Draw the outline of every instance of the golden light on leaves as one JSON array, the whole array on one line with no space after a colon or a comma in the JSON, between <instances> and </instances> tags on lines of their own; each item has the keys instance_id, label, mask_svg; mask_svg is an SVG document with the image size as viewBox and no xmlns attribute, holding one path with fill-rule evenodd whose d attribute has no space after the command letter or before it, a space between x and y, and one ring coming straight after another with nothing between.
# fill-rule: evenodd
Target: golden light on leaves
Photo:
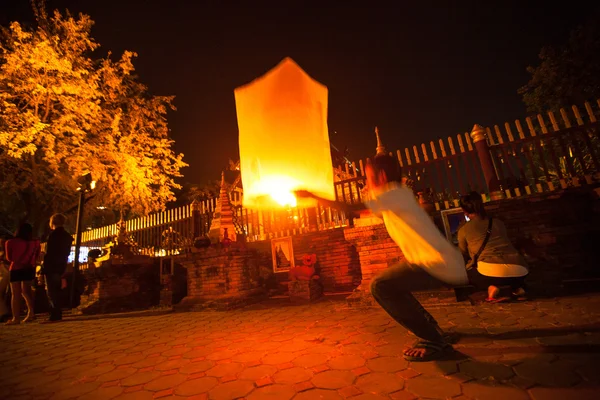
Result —
<instances>
[{"instance_id":1,"label":"golden light on leaves","mask_svg":"<svg viewBox=\"0 0 600 400\"><path fill-rule=\"evenodd\" d=\"M76 183L74 179L87 169L98 182L95 200L101 205L116 209L125 208L140 214L164 208L166 202L174 199L173 189L180 187L174 180L185 165L181 155L173 151L166 117L167 111L173 109L173 97L149 95L146 87L133 77L135 53L127 51L118 59L111 55L98 61L89 57L99 45L89 36L93 22L89 16L81 15L76 18L55 13L32 31L26 31L17 21L11 24L0 44L0 149L0 169L12 174L0 183L0 189L4 194L18 196L26 192L28 202L58 210L74 198Z\"/></svg>"}]
</instances>

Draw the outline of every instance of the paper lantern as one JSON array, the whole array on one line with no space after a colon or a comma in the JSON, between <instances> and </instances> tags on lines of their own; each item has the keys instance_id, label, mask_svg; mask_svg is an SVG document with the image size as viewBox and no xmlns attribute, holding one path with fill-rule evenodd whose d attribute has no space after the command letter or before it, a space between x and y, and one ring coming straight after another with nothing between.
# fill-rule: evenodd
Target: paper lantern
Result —
<instances>
[{"instance_id":1,"label":"paper lantern","mask_svg":"<svg viewBox=\"0 0 600 400\"><path fill-rule=\"evenodd\" d=\"M328 91L327 87L314 80L290 58L286 58L268 73L246 85L234 90L239 131L240 169L244 193L243 204L246 208L259 209L270 209L292 206L307 207L316 205L311 199L296 199L293 194L293 190L307 190L329 200L334 200L333 172L327 122Z\"/></svg>"}]
</instances>

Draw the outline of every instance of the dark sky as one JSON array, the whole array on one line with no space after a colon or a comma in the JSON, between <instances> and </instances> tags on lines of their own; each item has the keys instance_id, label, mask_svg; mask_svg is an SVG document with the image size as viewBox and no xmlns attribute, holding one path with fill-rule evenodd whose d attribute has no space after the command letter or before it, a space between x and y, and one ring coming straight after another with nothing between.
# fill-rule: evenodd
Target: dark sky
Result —
<instances>
[{"instance_id":1,"label":"dark sky","mask_svg":"<svg viewBox=\"0 0 600 400\"><path fill-rule=\"evenodd\" d=\"M527 115L516 90L529 80L525 68L536 61L541 46L566 40L569 30L582 22L591 11L593 2L532 2L518 1L478 2L464 1L412 2L282 1L100 0L48 0L49 7L87 13L97 22L92 33L104 50L119 53L126 49L137 52L139 57L135 64L141 80L156 94L176 96L177 111L169 119L176 150L183 153L190 166L184 170L185 181L202 183L219 177L229 158L238 158L236 117L233 89L267 72L286 56L290 56L314 78L329 87L329 125L331 141L338 147L349 147L351 159L365 158L375 152L374 126L378 124L385 144L391 150L467 131L476 123L487 125L499 124ZM29 0L0 0L0 22L4 25L11 20L32 21ZM377 3L393 4L389 6L366 6Z\"/></svg>"}]
</instances>

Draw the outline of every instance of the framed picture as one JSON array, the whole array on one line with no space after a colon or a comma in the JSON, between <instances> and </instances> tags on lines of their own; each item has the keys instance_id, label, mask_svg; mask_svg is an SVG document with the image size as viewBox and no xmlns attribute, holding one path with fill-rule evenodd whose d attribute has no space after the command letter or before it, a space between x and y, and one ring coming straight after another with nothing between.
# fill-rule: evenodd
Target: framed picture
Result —
<instances>
[{"instance_id":1,"label":"framed picture","mask_svg":"<svg viewBox=\"0 0 600 400\"><path fill-rule=\"evenodd\" d=\"M461 208L453 208L455 209L443 210L441 211L441 215L444 227L445 234L448 240L452 242L453 244L458 245L458 231L461 226L468 221L466 216Z\"/></svg>"},{"instance_id":2,"label":"framed picture","mask_svg":"<svg viewBox=\"0 0 600 400\"><path fill-rule=\"evenodd\" d=\"M292 239L291 237L285 237L283 238L272 239L271 243L273 264L273 269L275 273L280 272L288 271L295 266Z\"/></svg>"}]
</instances>

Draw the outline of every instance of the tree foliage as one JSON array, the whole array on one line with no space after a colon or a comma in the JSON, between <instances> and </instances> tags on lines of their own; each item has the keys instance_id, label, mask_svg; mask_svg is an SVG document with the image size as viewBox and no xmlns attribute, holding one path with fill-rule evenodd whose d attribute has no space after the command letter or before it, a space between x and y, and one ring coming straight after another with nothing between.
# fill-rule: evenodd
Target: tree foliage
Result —
<instances>
[{"instance_id":1,"label":"tree foliage","mask_svg":"<svg viewBox=\"0 0 600 400\"><path fill-rule=\"evenodd\" d=\"M574 104L582 104L586 101L600 98L600 10L590 17L587 23L575 29L571 34L569 39L564 45L557 47L547 46L542 48L539 55L540 63L534 67L528 66L527 70L531 75L530 81L517 92L522 95L525 104L530 112L544 112L550 110L556 110L562 107L569 107Z\"/></svg>"},{"instance_id":2,"label":"tree foliage","mask_svg":"<svg viewBox=\"0 0 600 400\"><path fill-rule=\"evenodd\" d=\"M21 216L37 223L53 212L62 211L76 203L77 176L89 171L98 183L94 196L95 203L111 208L143 214L164 208L166 203L174 199L173 190L180 188L175 180L184 166L183 155L173 151L167 123L167 111L174 110L173 97L149 95L147 87L137 80L133 64L136 53L126 51L115 61L109 52L107 58L95 59L91 56L99 46L90 35L93 22L88 15L73 16L57 12L47 17L42 4L36 8L37 26L33 29L25 29L18 21L3 29L0 47L0 192L4 198L0 203L6 213L20 207Z\"/></svg>"}]
</instances>

